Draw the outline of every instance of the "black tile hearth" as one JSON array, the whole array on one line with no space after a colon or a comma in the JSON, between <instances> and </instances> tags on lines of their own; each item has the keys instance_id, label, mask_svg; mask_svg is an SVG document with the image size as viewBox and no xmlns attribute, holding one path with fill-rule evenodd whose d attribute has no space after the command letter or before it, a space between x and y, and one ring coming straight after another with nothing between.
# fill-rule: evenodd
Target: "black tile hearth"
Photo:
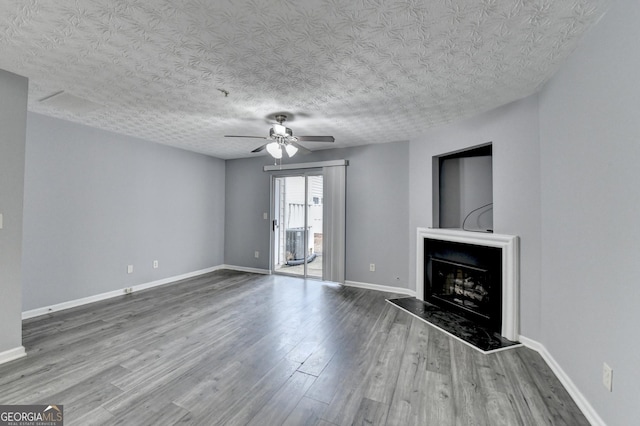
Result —
<instances>
[{"instance_id":1,"label":"black tile hearth","mask_svg":"<svg viewBox=\"0 0 640 426\"><path fill-rule=\"evenodd\" d=\"M477 325L468 319L442 309L436 306L412 297L406 297L408 298L388 299L389 302L422 320L461 340L484 353L488 353L513 347L521 346L519 342L513 342L492 331L486 329Z\"/></svg>"}]
</instances>

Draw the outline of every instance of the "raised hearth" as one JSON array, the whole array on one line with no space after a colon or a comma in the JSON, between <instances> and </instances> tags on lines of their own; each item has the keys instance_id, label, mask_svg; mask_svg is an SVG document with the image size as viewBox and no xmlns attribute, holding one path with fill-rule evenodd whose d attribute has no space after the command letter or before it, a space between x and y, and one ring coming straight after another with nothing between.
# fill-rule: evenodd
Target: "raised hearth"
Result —
<instances>
[{"instance_id":1,"label":"raised hearth","mask_svg":"<svg viewBox=\"0 0 640 426\"><path fill-rule=\"evenodd\" d=\"M521 346L521 344L504 338L497 333L495 333L480 326L465 318L453 313L445 311L436 306L412 297L405 297L407 298L387 299L388 302L435 327L485 354Z\"/></svg>"},{"instance_id":2,"label":"raised hearth","mask_svg":"<svg viewBox=\"0 0 640 426\"><path fill-rule=\"evenodd\" d=\"M517 342L519 335L518 267L519 257L518 236L444 229L417 228L417 272L416 299L438 304L442 308L457 312L482 325L494 329L507 339ZM427 267L430 274L435 270L445 277L430 276L427 272Z\"/></svg>"}]
</instances>

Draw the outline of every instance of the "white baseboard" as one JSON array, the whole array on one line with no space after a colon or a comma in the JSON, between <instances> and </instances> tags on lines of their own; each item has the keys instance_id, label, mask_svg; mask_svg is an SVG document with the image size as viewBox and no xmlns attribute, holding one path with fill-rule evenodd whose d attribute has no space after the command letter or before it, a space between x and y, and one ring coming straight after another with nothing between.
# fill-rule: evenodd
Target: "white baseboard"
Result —
<instances>
[{"instance_id":1,"label":"white baseboard","mask_svg":"<svg viewBox=\"0 0 640 426\"><path fill-rule=\"evenodd\" d=\"M345 281L344 285L347 286L361 288L390 293L402 294L414 297L416 296L416 292L413 290L402 288L390 286L386 286L377 284L366 283L351 281Z\"/></svg>"},{"instance_id":2,"label":"white baseboard","mask_svg":"<svg viewBox=\"0 0 640 426\"><path fill-rule=\"evenodd\" d=\"M539 353L566 389L576 404L580 409L592 426L606 426L606 424L602 419L566 373L558 363L548 351L544 345L534 340L521 335L518 340L529 348Z\"/></svg>"},{"instance_id":3,"label":"white baseboard","mask_svg":"<svg viewBox=\"0 0 640 426\"><path fill-rule=\"evenodd\" d=\"M271 274L271 270L263 269L246 267L230 265L224 264L226 265L222 265L220 269L226 269L244 272L262 274L267 274L267 275Z\"/></svg>"},{"instance_id":4,"label":"white baseboard","mask_svg":"<svg viewBox=\"0 0 640 426\"><path fill-rule=\"evenodd\" d=\"M24 320L46 314L76 307L95 302L117 297L125 294L125 288L115 290L79 299L73 300L22 312L22 319ZM223 265L213 267L204 269L166 278L133 286L131 288L133 292L139 291L168 284L223 269L228 269Z\"/></svg>"},{"instance_id":5,"label":"white baseboard","mask_svg":"<svg viewBox=\"0 0 640 426\"><path fill-rule=\"evenodd\" d=\"M6 351L0 352L0 365L26 356L26 349L22 346L20 346Z\"/></svg>"}]
</instances>

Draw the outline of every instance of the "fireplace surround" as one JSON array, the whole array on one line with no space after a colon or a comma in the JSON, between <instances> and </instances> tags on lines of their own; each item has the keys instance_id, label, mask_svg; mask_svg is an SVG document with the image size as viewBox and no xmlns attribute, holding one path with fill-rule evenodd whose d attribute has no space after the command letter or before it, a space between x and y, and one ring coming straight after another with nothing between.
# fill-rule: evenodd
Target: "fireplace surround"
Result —
<instances>
[{"instance_id":1,"label":"fireplace surround","mask_svg":"<svg viewBox=\"0 0 640 426\"><path fill-rule=\"evenodd\" d=\"M416 299L433 303L432 295L429 289L425 290L425 279L427 275L427 268L433 268L433 259L440 270L437 286L443 286L439 294L440 300L449 303L453 311L478 311L478 323L491 326L504 337L517 342L519 335L519 240L517 236L474 232L450 229L417 228L417 246ZM442 242L440 252L425 250L425 240L428 245L430 241ZM488 296L490 285L499 286L497 296ZM498 256L490 256L492 252ZM495 260L487 260L491 257Z\"/></svg>"}]
</instances>

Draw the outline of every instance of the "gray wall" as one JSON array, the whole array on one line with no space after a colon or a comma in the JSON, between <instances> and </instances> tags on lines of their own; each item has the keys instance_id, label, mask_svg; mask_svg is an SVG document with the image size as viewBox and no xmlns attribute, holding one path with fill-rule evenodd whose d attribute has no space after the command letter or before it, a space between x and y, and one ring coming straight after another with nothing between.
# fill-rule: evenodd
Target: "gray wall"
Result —
<instances>
[{"instance_id":1,"label":"gray wall","mask_svg":"<svg viewBox=\"0 0 640 426\"><path fill-rule=\"evenodd\" d=\"M449 159L441 162L439 169L439 173L438 188L433 188L438 190L438 195L434 197L433 202L439 210L439 219L434 221L434 226L442 228L460 228L462 223L461 212L461 187L462 183L461 166L461 162L459 158L454 159Z\"/></svg>"},{"instance_id":2,"label":"gray wall","mask_svg":"<svg viewBox=\"0 0 640 426\"><path fill-rule=\"evenodd\" d=\"M94 295L223 264L225 163L221 160L40 115L29 113L27 123L27 139L24 206L23 309L28 310ZM134 264L134 274L127 274L127 264ZM152 269L153 260L159 260L159 269Z\"/></svg>"},{"instance_id":3,"label":"gray wall","mask_svg":"<svg viewBox=\"0 0 640 426\"><path fill-rule=\"evenodd\" d=\"M23 200L25 153L25 132L26 127L28 82L26 78L0 70L0 212L3 216L3 227L0 231L0 308L0 353L20 347L22 343L21 302L21 267L23 220Z\"/></svg>"},{"instance_id":4,"label":"gray wall","mask_svg":"<svg viewBox=\"0 0 640 426\"><path fill-rule=\"evenodd\" d=\"M272 164L264 154L256 158L249 158L226 161L225 221L224 263L228 265L269 270L270 219L263 219L263 213L270 214L270 184L269 175L263 172L263 165ZM254 256L254 251L259 251L260 256L257 260Z\"/></svg>"},{"instance_id":5,"label":"gray wall","mask_svg":"<svg viewBox=\"0 0 640 426\"><path fill-rule=\"evenodd\" d=\"M408 162L409 146L408 141L344 149L321 150L306 156L301 155L285 161L290 163L345 159L350 161L347 171L346 280L350 281L414 289L408 279L409 271L408 187ZM263 165L274 163L267 156L261 156L257 158L232 160L227 161L225 244L225 264L264 269L269 269L269 253L270 222L262 218L263 212L270 212L270 174L262 172ZM369 272L369 263L376 263L376 272ZM256 250L261 252L261 258L255 259L253 255Z\"/></svg>"},{"instance_id":6,"label":"gray wall","mask_svg":"<svg viewBox=\"0 0 640 426\"><path fill-rule=\"evenodd\" d=\"M608 425L627 425L640 420L640 345L637 338L640 321L640 228L637 224L640 211L640 88L638 81L640 26L640 4L636 1L614 2L612 8L540 93L540 124L542 185L542 341ZM601 384L602 363L607 362L614 370L613 393L608 392Z\"/></svg>"},{"instance_id":7,"label":"gray wall","mask_svg":"<svg viewBox=\"0 0 640 426\"><path fill-rule=\"evenodd\" d=\"M493 142L493 228L496 233L518 235L521 239L521 334L533 339L539 339L540 319L540 187L539 134L537 112L537 96L532 96L469 119L434 128L419 139L412 140L410 146L410 209L409 231L410 235L411 284L415 282L416 248L416 227L432 227L432 158L446 153L457 151L489 142Z\"/></svg>"}]
</instances>

